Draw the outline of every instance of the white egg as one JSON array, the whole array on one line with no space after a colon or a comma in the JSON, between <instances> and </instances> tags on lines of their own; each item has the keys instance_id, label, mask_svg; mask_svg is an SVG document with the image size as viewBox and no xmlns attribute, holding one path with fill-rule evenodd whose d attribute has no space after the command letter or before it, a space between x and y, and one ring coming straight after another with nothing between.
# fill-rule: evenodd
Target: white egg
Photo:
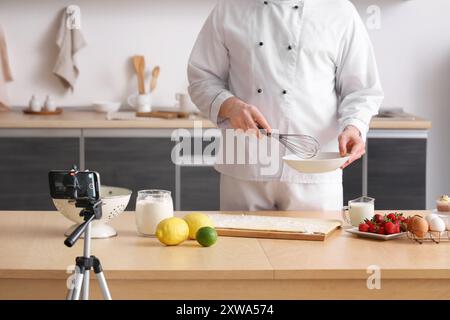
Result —
<instances>
[{"instance_id":1,"label":"white egg","mask_svg":"<svg viewBox=\"0 0 450 320\"><path fill-rule=\"evenodd\" d=\"M429 225L431 223L431 219L432 220L436 218L438 218L440 217L436 214L430 214L425 217L425 218Z\"/></svg>"},{"instance_id":2,"label":"white egg","mask_svg":"<svg viewBox=\"0 0 450 320\"><path fill-rule=\"evenodd\" d=\"M450 230L450 216L446 216L445 218L446 228L449 232Z\"/></svg>"},{"instance_id":3,"label":"white egg","mask_svg":"<svg viewBox=\"0 0 450 320\"><path fill-rule=\"evenodd\" d=\"M438 216L430 220L429 227L431 231L441 232L446 230L446 225L444 221Z\"/></svg>"}]
</instances>

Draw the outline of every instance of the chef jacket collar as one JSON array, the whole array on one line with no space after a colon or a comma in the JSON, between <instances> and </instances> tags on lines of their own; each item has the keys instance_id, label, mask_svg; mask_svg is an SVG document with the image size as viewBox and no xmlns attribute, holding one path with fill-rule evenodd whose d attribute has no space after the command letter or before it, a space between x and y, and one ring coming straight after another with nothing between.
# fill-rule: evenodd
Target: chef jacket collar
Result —
<instances>
[{"instance_id":1,"label":"chef jacket collar","mask_svg":"<svg viewBox=\"0 0 450 320\"><path fill-rule=\"evenodd\" d=\"M258 0L262 3L266 2L271 3L283 3L294 4L301 5L305 6L306 4L309 0L265 0Z\"/></svg>"},{"instance_id":2,"label":"chef jacket collar","mask_svg":"<svg viewBox=\"0 0 450 320\"><path fill-rule=\"evenodd\" d=\"M305 1L306 0L267 0L267 2L283 2L290 3L288 2L295 3L301 3ZM264 3L265 1L263 0L259 0Z\"/></svg>"}]
</instances>

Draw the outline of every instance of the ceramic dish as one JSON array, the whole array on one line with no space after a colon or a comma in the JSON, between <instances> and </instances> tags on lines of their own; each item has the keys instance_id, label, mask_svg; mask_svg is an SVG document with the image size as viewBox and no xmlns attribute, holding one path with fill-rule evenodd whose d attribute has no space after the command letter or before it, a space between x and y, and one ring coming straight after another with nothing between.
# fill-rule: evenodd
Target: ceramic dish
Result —
<instances>
[{"instance_id":1,"label":"ceramic dish","mask_svg":"<svg viewBox=\"0 0 450 320\"><path fill-rule=\"evenodd\" d=\"M381 240L390 240L399 238L404 237L407 233L408 232L403 232L395 234L388 235L378 234L367 232L363 232L359 231L357 227L353 227L353 228L346 229L346 231L352 234L354 234L360 237L364 237L369 238Z\"/></svg>"},{"instance_id":2,"label":"ceramic dish","mask_svg":"<svg viewBox=\"0 0 450 320\"><path fill-rule=\"evenodd\" d=\"M283 159L288 165L297 171L304 173L321 173L326 172L333 171L341 167L349 158L348 156L341 157L338 152L323 152L318 154L314 157L309 159L302 159L297 156L292 154L284 156Z\"/></svg>"},{"instance_id":3,"label":"ceramic dish","mask_svg":"<svg viewBox=\"0 0 450 320\"><path fill-rule=\"evenodd\" d=\"M107 113L116 112L120 109L121 103L122 102L104 101L96 101L92 103L92 104L96 112L103 113Z\"/></svg>"}]
</instances>

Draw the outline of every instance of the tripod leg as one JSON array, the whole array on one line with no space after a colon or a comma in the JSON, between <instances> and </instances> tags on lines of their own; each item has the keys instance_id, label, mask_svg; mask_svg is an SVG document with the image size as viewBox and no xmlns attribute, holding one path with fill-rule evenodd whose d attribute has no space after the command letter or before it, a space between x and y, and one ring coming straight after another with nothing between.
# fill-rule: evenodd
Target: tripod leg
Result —
<instances>
[{"instance_id":1,"label":"tripod leg","mask_svg":"<svg viewBox=\"0 0 450 320\"><path fill-rule=\"evenodd\" d=\"M83 260L85 269L84 273L82 289L82 300L88 300L89 296L89 282L90 280L89 275L89 271L91 267L92 259L90 256L91 244L91 225L89 222L84 233L84 239L83 258L85 259L80 259L80 263Z\"/></svg>"},{"instance_id":2,"label":"tripod leg","mask_svg":"<svg viewBox=\"0 0 450 320\"><path fill-rule=\"evenodd\" d=\"M93 256L93 266L95 274L102 292L103 298L106 300L112 300L107 283L103 273L102 267L99 259Z\"/></svg>"},{"instance_id":3,"label":"tripod leg","mask_svg":"<svg viewBox=\"0 0 450 320\"><path fill-rule=\"evenodd\" d=\"M104 299L107 300L112 300L107 283L105 278L103 272L99 272L101 273L96 273L96 277L99 283L102 293Z\"/></svg>"},{"instance_id":4,"label":"tripod leg","mask_svg":"<svg viewBox=\"0 0 450 320\"><path fill-rule=\"evenodd\" d=\"M82 290L82 294L81 296L82 300L88 300L89 298L89 284L90 278L89 280L90 275L89 274L89 270L85 270L84 276L83 279Z\"/></svg>"},{"instance_id":5,"label":"tripod leg","mask_svg":"<svg viewBox=\"0 0 450 320\"><path fill-rule=\"evenodd\" d=\"M78 269L76 266L73 273L70 277L70 283L68 283L68 289L67 293L66 300L73 300L73 296L75 285L76 279L78 275Z\"/></svg>"},{"instance_id":6,"label":"tripod leg","mask_svg":"<svg viewBox=\"0 0 450 320\"><path fill-rule=\"evenodd\" d=\"M83 281L84 275L84 267L83 269L78 271L75 281L75 285L73 291L72 300L79 300L80 296L81 289Z\"/></svg>"}]
</instances>

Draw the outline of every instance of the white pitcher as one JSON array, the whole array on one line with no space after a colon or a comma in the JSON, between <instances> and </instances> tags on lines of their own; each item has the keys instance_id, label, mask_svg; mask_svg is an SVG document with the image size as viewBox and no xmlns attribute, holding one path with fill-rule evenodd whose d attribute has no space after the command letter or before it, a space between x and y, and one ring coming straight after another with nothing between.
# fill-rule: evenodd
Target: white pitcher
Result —
<instances>
[{"instance_id":1,"label":"white pitcher","mask_svg":"<svg viewBox=\"0 0 450 320\"><path fill-rule=\"evenodd\" d=\"M345 206L342 211L342 217L345 223L354 227L358 227L360 223L364 222L365 219L370 219L374 216L375 212L374 213L375 207L375 199L365 196L348 201L348 206Z\"/></svg>"}]
</instances>

